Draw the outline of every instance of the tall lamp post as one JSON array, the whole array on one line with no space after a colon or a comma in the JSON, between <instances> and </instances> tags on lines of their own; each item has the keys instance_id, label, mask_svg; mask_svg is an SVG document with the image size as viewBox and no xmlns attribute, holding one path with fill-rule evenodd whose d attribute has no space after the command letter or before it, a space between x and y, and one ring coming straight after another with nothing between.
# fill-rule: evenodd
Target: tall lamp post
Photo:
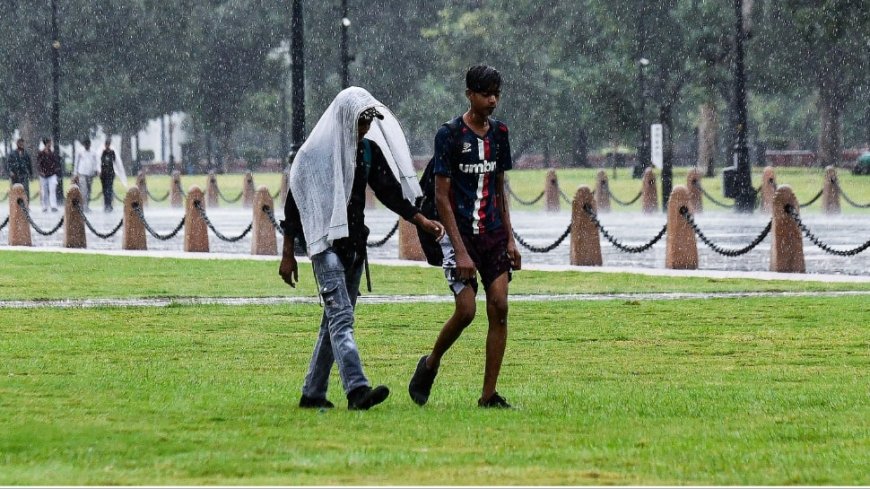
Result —
<instances>
[{"instance_id":1,"label":"tall lamp post","mask_svg":"<svg viewBox=\"0 0 870 489\"><path fill-rule=\"evenodd\" d=\"M646 92L644 68L649 65L649 60L642 57L637 61L638 71L639 99L639 109L638 113L639 127L639 145L637 151L638 163L634 166L633 175L634 178L640 178L646 168L650 165L649 160L649 146L650 148L648 129L645 118L645 104Z\"/></svg>"},{"instance_id":2,"label":"tall lamp post","mask_svg":"<svg viewBox=\"0 0 870 489\"><path fill-rule=\"evenodd\" d=\"M351 24L351 22L348 16L348 0L342 0L341 38L341 44L340 48L341 52L341 73L342 87L343 89L349 86L348 64L356 58L348 53L348 30Z\"/></svg>"},{"instance_id":3,"label":"tall lamp post","mask_svg":"<svg viewBox=\"0 0 870 489\"><path fill-rule=\"evenodd\" d=\"M735 42L734 83L734 104L735 118L733 158L735 209L739 212L753 212L755 204L755 195L751 180L751 170L747 140L747 116L744 62L744 53L743 0L732 0L735 13Z\"/></svg>"},{"instance_id":4,"label":"tall lamp post","mask_svg":"<svg viewBox=\"0 0 870 489\"><path fill-rule=\"evenodd\" d=\"M52 78L53 90L51 120L55 153L59 163L59 167L58 184L56 190L57 203L64 203L63 179L65 174L64 163L60 153L60 125L59 118L60 114L59 91L60 74L59 53L60 48L59 33L57 21L57 7L56 0L52 0L51 5L51 11L52 41L51 45L52 49Z\"/></svg>"},{"instance_id":5,"label":"tall lamp post","mask_svg":"<svg viewBox=\"0 0 870 489\"><path fill-rule=\"evenodd\" d=\"M303 143L305 130L305 102L304 79L304 32L303 13L301 0L293 0L292 7L291 35L292 95L292 146L288 158L292 163L292 158Z\"/></svg>"}]
</instances>

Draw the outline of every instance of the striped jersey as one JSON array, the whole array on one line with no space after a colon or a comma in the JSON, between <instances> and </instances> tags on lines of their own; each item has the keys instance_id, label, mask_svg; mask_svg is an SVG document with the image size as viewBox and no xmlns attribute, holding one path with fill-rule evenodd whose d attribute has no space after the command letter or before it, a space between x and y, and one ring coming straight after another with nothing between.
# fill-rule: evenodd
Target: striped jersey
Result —
<instances>
[{"instance_id":1,"label":"striped jersey","mask_svg":"<svg viewBox=\"0 0 870 489\"><path fill-rule=\"evenodd\" d=\"M460 116L457 121L442 126L435 137L434 174L451 178L451 204L459 231L465 235L483 234L502 227L501 211L496 196L496 176L512 168L512 164L507 125L490 118L490 127L485 137L479 137L464 122ZM458 129L451 131L450 125Z\"/></svg>"}]
</instances>

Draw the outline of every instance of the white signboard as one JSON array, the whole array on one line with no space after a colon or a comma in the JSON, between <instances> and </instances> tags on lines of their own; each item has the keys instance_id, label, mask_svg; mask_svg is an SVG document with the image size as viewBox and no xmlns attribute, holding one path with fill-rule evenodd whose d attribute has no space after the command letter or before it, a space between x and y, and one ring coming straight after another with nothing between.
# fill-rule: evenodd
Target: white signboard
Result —
<instances>
[{"instance_id":1,"label":"white signboard","mask_svg":"<svg viewBox=\"0 0 870 489\"><path fill-rule=\"evenodd\" d=\"M651 124L651 163L658 169L662 169L663 163L663 128L662 124Z\"/></svg>"}]
</instances>

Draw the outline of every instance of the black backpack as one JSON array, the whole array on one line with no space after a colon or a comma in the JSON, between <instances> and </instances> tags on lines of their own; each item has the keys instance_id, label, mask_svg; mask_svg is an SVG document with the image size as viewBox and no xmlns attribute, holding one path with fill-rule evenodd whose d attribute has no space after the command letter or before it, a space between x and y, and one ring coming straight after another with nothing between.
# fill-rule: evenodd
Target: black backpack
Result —
<instances>
[{"instance_id":1,"label":"black backpack","mask_svg":"<svg viewBox=\"0 0 870 489\"><path fill-rule=\"evenodd\" d=\"M426 166L419 182L423 195L417 199L416 205L422 215L431 220L438 220L438 212L435 200L434 154ZM417 233L421 247L427 262L431 265L441 267L443 260L443 253L440 245L434 236L417 226ZM449 129L450 161L455 162L460 151L458 141L462 141L459 132L461 119L458 117L443 124ZM496 153L500 148L503 135L507 132L498 129L495 133ZM494 127L501 128L502 123L490 118L490 124Z\"/></svg>"}]
</instances>

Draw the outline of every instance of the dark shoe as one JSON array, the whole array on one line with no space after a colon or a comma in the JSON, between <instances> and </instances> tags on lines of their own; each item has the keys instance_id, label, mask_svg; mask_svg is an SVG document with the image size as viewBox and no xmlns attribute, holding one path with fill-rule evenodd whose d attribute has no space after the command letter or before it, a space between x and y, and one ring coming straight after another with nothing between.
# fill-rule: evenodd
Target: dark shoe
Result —
<instances>
[{"instance_id":1,"label":"dark shoe","mask_svg":"<svg viewBox=\"0 0 870 489\"><path fill-rule=\"evenodd\" d=\"M51 208L51 212L55 213L59 211L58 210L57 208Z\"/></svg>"},{"instance_id":2,"label":"dark shoe","mask_svg":"<svg viewBox=\"0 0 870 489\"><path fill-rule=\"evenodd\" d=\"M507 401L496 392L486 400L481 397L478 401L478 407L485 408L511 409L512 407Z\"/></svg>"},{"instance_id":3,"label":"dark shoe","mask_svg":"<svg viewBox=\"0 0 870 489\"><path fill-rule=\"evenodd\" d=\"M409 384L408 390L411 398L417 405L422 406L426 404L430 395L433 383L437 374L437 370L431 370L426 365L427 356L424 355L419 361L415 371Z\"/></svg>"},{"instance_id":4,"label":"dark shoe","mask_svg":"<svg viewBox=\"0 0 870 489\"><path fill-rule=\"evenodd\" d=\"M321 408L328 409L336 407L328 400L324 398L314 398L303 395L302 396L299 403L299 408Z\"/></svg>"},{"instance_id":5,"label":"dark shoe","mask_svg":"<svg viewBox=\"0 0 870 489\"><path fill-rule=\"evenodd\" d=\"M383 402L389 396L389 390L386 386L380 385L373 389L368 386L360 386L352 391L347 395L348 401L348 410L367 410L374 406Z\"/></svg>"}]
</instances>

